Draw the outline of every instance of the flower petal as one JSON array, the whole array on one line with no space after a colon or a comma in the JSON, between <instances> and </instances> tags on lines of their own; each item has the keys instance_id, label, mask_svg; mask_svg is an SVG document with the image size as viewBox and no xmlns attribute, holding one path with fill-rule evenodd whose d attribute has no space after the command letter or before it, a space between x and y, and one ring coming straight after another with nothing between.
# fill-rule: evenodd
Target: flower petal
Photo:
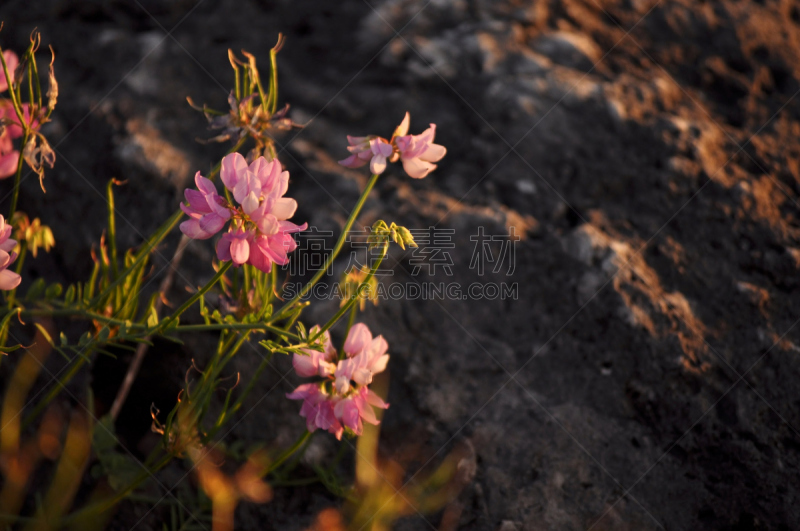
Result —
<instances>
[{"instance_id":1,"label":"flower petal","mask_svg":"<svg viewBox=\"0 0 800 531\"><path fill-rule=\"evenodd\" d=\"M380 155L374 155L371 160L370 165L370 169L371 173L375 175L383 173L386 168L387 164L386 160L386 156Z\"/></svg>"},{"instance_id":2,"label":"flower petal","mask_svg":"<svg viewBox=\"0 0 800 531\"><path fill-rule=\"evenodd\" d=\"M421 160L429 162L437 162L443 158L446 154L447 150L444 146L431 143L427 148L419 157Z\"/></svg>"},{"instance_id":3,"label":"flower petal","mask_svg":"<svg viewBox=\"0 0 800 531\"><path fill-rule=\"evenodd\" d=\"M250 254L249 243L245 238L235 237L231 243L230 248L231 260L238 266L247 262Z\"/></svg>"},{"instance_id":4,"label":"flower petal","mask_svg":"<svg viewBox=\"0 0 800 531\"><path fill-rule=\"evenodd\" d=\"M180 230L188 237L193 239L202 240L210 238L213 234L205 231L201 229L199 223L199 219L191 219L186 221L185 221L180 224Z\"/></svg>"},{"instance_id":5,"label":"flower petal","mask_svg":"<svg viewBox=\"0 0 800 531\"><path fill-rule=\"evenodd\" d=\"M406 112L403 119L400 124L395 130L393 136L397 137L401 137L407 135L410 124L410 113Z\"/></svg>"},{"instance_id":6,"label":"flower petal","mask_svg":"<svg viewBox=\"0 0 800 531\"><path fill-rule=\"evenodd\" d=\"M259 206L259 200L255 193L251 191L244 199L242 203L241 203L244 211L248 216L254 212Z\"/></svg>"},{"instance_id":7,"label":"flower petal","mask_svg":"<svg viewBox=\"0 0 800 531\"><path fill-rule=\"evenodd\" d=\"M199 221L200 229L212 235L217 233L223 227L227 220L221 216L215 213L204 215Z\"/></svg>"},{"instance_id":8,"label":"flower petal","mask_svg":"<svg viewBox=\"0 0 800 531\"><path fill-rule=\"evenodd\" d=\"M353 169L361 167L368 163L364 160L360 159L357 154L353 154L345 159L338 161L339 164L349 168L353 168Z\"/></svg>"},{"instance_id":9,"label":"flower petal","mask_svg":"<svg viewBox=\"0 0 800 531\"><path fill-rule=\"evenodd\" d=\"M298 206L296 200L289 198L282 197L276 200L272 209L272 213L277 220L285 220L293 216Z\"/></svg>"},{"instance_id":10,"label":"flower petal","mask_svg":"<svg viewBox=\"0 0 800 531\"><path fill-rule=\"evenodd\" d=\"M358 354L371 344L372 340L372 335L367 326L362 323L357 323L351 327L342 350L350 357Z\"/></svg>"},{"instance_id":11,"label":"flower petal","mask_svg":"<svg viewBox=\"0 0 800 531\"><path fill-rule=\"evenodd\" d=\"M438 166L424 161L418 158L404 159L402 160L404 169L409 176L413 178L420 179L425 177Z\"/></svg>"},{"instance_id":12,"label":"flower petal","mask_svg":"<svg viewBox=\"0 0 800 531\"><path fill-rule=\"evenodd\" d=\"M18 166L20 154L19 151L14 150L5 155L0 156L0 179L6 178L15 175Z\"/></svg>"},{"instance_id":13,"label":"flower petal","mask_svg":"<svg viewBox=\"0 0 800 531\"><path fill-rule=\"evenodd\" d=\"M216 245L216 250L217 256L220 261L229 261L232 259L230 250L232 237L231 238L230 233L224 233Z\"/></svg>"},{"instance_id":14,"label":"flower petal","mask_svg":"<svg viewBox=\"0 0 800 531\"><path fill-rule=\"evenodd\" d=\"M21 276L15 272L7 270L2 270L4 271L0 271L0 290L11 290L17 287L21 282Z\"/></svg>"},{"instance_id":15,"label":"flower petal","mask_svg":"<svg viewBox=\"0 0 800 531\"><path fill-rule=\"evenodd\" d=\"M222 182L228 190L232 191L239 181L242 175L247 171L248 167L246 160L239 152L228 155L222 159L220 174Z\"/></svg>"},{"instance_id":16,"label":"flower petal","mask_svg":"<svg viewBox=\"0 0 800 531\"><path fill-rule=\"evenodd\" d=\"M260 240L266 240L265 236L255 239L253 244L250 247L250 251L248 263L263 272L268 273L271 271L273 261L270 255L264 251L263 247L259 243Z\"/></svg>"}]
</instances>

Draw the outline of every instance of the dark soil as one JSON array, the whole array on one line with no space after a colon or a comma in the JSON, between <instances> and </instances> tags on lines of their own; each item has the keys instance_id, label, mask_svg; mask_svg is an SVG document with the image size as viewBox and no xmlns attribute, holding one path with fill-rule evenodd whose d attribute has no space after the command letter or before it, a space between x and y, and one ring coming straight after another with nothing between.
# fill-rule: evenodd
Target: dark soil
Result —
<instances>
[{"instance_id":1,"label":"dark soil","mask_svg":"<svg viewBox=\"0 0 800 531\"><path fill-rule=\"evenodd\" d=\"M392 282L518 283L517 300L383 300L365 321L388 339L392 356L389 401L382 434L388 454L424 440L421 461L440 460L457 444L472 445L477 473L458 499L460 530L607 529L797 529L800 524L798 469L800 458L800 327L800 222L797 215L800 192L800 7L791 1L601 0L493 1L358 0L345 2L225 0L36 2L5 0L0 8L2 46L21 49L34 26L56 50L61 99L48 133L60 157L42 195L34 176L24 181L22 207L53 227L58 245L51 257L32 262L27 278L76 279L90 271L89 247L101 236L106 218L102 190L109 177L129 180L118 194L122 243L135 245L173 211L192 174L213 165L227 146L197 144L194 138L212 136L185 97L223 109L231 81L226 48L250 50L264 64L280 30L288 40L279 58L282 101L292 103L293 118L309 127L280 138L281 159L292 173L291 194L301 204L295 219L321 230L338 230L364 182L364 172L346 171L334 163L346 155L344 134L390 133L409 109L414 133L433 121L449 154L426 180L412 181L393 166L379 184L361 219L365 226L379 217L414 228L453 229L452 273L412 277L413 256L394 254ZM283 358L260 386L228 439L287 446L303 427L295 405L282 397L295 383ZM199 337L186 350L149 358L123 420L143 427L125 432L126 443L140 453L151 404L176 395L192 357L201 360L210 341ZM240 507L238 528L303 530L321 508L338 503L323 488L278 489L271 504ZM479 226L492 235L517 234L514 268L479 274L469 267ZM211 246L191 245L171 298L210 277ZM111 526L115 529L160 529L165 513L124 503ZM403 520L398 529L435 529L442 515ZM306 316L308 325L324 319L336 305L328 301ZM260 360L256 349L241 356L239 371L251 370ZM170 488L185 475L177 464L159 479ZM334 448L328 435L317 438L320 456ZM155 260L163 266L173 252L176 236ZM9 181L0 183L0 197L11 189Z\"/></svg>"}]
</instances>

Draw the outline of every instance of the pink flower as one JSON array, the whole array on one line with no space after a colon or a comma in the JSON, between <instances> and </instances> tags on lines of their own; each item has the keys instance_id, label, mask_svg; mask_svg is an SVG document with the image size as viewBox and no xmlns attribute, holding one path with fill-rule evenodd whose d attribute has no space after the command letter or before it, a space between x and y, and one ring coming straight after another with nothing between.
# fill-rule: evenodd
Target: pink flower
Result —
<instances>
[{"instance_id":1,"label":"pink flower","mask_svg":"<svg viewBox=\"0 0 800 531\"><path fill-rule=\"evenodd\" d=\"M373 376L385 370L390 357L386 352L388 348L388 344L382 336L374 338L368 328L363 323L357 323L350 330L343 349L348 358L339 362L335 374L335 384L341 392L346 392L350 385L350 380L360 385L367 385L371 383Z\"/></svg>"},{"instance_id":2,"label":"pink flower","mask_svg":"<svg viewBox=\"0 0 800 531\"><path fill-rule=\"evenodd\" d=\"M372 408L373 406L383 409L388 408L388 405L376 394L364 386L350 396L337 402L334 407L334 415L344 427L351 429L357 435L361 435L363 428L362 420L374 425L380 424ZM339 434L337 438L342 438Z\"/></svg>"},{"instance_id":3,"label":"pink flower","mask_svg":"<svg viewBox=\"0 0 800 531\"><path fill-rule=\"evenodd\" d=\"M7 269L16 259L18 255L13 250L17 243L16 240L10 238L12 227L5 223L4 217L0 214L0 290L11 290L17 287L21 281L21 275Z\"/></svg>"},{"instance_id":4,"label":"pink flower","mask_svg":"<svg viewBox=\"0 0 800 531\"><path fill-rule=\"evenodd\" d=\"M293 354L293 366L297 374L302 377L311 377L316 376L325 377L333 373L336 367L334 363L330 363L336 358L336 351L332 344L329 332L326 330L321 337L323 348L322 352L311 349L302 349L303 354L297 353ZM310 333L312 337L318 333L320 327L317 325L311 328Z\"/></svg>"},{"instance_id":5,"label":"pink flower","mask_svg":"<svg viewBox=\"0 0 800 531\"><path fill-rule=\"evenodd\" d=\"M0 102L0 121L6 121L7 125L0 130L0 179L6 178L15 174L17 170L20 155L19 151L14 149L12 140L21 137L23 132L19 119L10 100L4 100ZM23 104L23 116L34 128L38 128L38 122L31 119L28 104Z\"/></svg>"},{"instance_id":6,"label":"pink flower","mask_svg":"<svg viewBox=\"0 0 800 531\"><path fill-rule=\"evenodd\" d=\"M232 153L223 158L220 175L225 187L232 192L235 200L242 205L244 212L254 221L258 221L266 215L271 214L278 220L285 220L293 216L298 204L294 199L282 197L288 190L289 173L282 170L281 164L276 158L268 163L264 157L260 157L248 166L244 157L239 153Z\"/></svg>"},{"instance_id":7,"label":"pink flower","mask_svg":"<svg viewBox=\"0 0 800 531\"><path fill-rule=\"evenodd\" d=\"M19 63L17 55L12 51L6 50L3 54L11 79L11 83L13 84L15 71ZM0 92L3 92L9 88L9 84L1 64L0 65Z\"/></svg>"},{"instance_id":8,"label":"pink flower","mask_svg":"<svg viewBox=\"0 0 800 531\"><path fill-rule=\"evenodd\" d=\"M180 228L183 233L192 239L207 239L217 233L231 217L231 213L224 200L219 196L213 183L198 172L195 177L195 184L199 190L186 189L184 193L189 205L180 204L181 209L191 218L181 223Z\"/></svg>"},{"instance_id":9,"label":"pink flower","mask_svg":"<svg viewBox=\"0 0 800 531\"><path fill-rule=\"evenodd\" d=\"M402 160L403 166L408 175L414 178L420 179L425 177L437 167L434 163L442 159L446 155L446 150L443 146L433 143L436 125L431 123L429 128L420 135L407 135L410 122L410 115L407 111L401 124L396 128L390 141L375 135L360 137L348 136L348 149L352 155L338 162L342 165L351 168L358 168L365 165L369 161L372 174L380 174L386 169L387 161L392 162Z\"/></svg>"},{"instance_id":10,"label":"pink flower","mask_svg":"<svg viewBox=\"0 0 800 531\"><path fill-rule=\"evenodd\" d=\"M446 147L433 143L436 125L431 123L429 128L419 135L408 135L407 133L410 122L410 116L407 112L401 124L396 130L394 141L407 174L413 178L420 179L425 177L437 167L434 163L442 159L446 153Z\"/></svg>"},{"instance_id":11,"label":"pink flower","mask_svg":"<svg viewBox=\"0 0 800 531\"><path fill-rule=\"evenodd\" d=\"M325 379L321 384L302 384L293 393L287 394L288 398L305 400L300 414L305 417L310 431L320 428L328 430L340 439L345 427L357 435L362 434L363 422L379 424L372 407L389 408L387 404L368 388L373 375L384 371L390 357L387 353L388 345L381 335L374 338L366 326L359 323L351 328L343 350L347 357L333 364L336 352L330 344L330 337L326 331L323 337L324 352L307 350L308 355L294 354L293 365L298 375L305 377L319 376ZM327 417L332 413L335 423ZM311 333L320 329L314 326Z\"/></svg>"},{"instance_id":12,"label":"pink flower","mask_svg":"<svg viewBox=\"0 0 800 531\"><path fill-rule=\"evenodd\" d=\"M338 162L342 165L351 168L358 168L365 165L369 160L370 166L370 171L374 174L380 174L386 169L387 163L387 158L391 156L393 152L393 146L383 138L373 136L365 137L357 137L347 136L350 145L347 149L353 154L345 159Z\"/></svg>"},{"instance_id":13,"label":"pink flower","mask_svg":"<svg viewBox=\"0 0 800 531\"><path fill-rule=\"evenodd\" d=\"M308 432L312 432L319 428L330 432L336 435L337 439L341 439L341 436L344 430L341 424L334 414L334 406L328 395L322 387L317 384L310 383L301 385L293 392L286 395L288 399L297 400L303 400L303 404L301 408L300 415L306 418Z\"/></svg>"},{"instance_id":14,"label":"pink flower","mask_svg":"<svg viewBox=\"0 0 800 531\"><path fill-rule=\"evenodd\" d=\"M248 165L242 154L234 153L222 158L220 175L223 183L240 206L230 204L217 194L216 189L211 181L197 173L195 180L198 190L185 190L188 206L181 203L181 209L191 218L181 224L181 230L188 236L195 239L206 239L222 229L228 220L232 220L228 230L217 243L216 250L219 261L232 261L237 266L247 263L265 272L270 272L273 264L284 265L288 262L288 254L296 249L297 244L290 234L307 229L307 224L299 226L286 220L296 212L297 204L294 199L283 197L288 190L289 172L283 171L277 159L269 162L262 156Z\"/></svg>"},{"instance_id":15,"label":"pink flower","mask_svg":"<svg viewBox=\"0 0 800 531\"><path fill-rule=\"evenodd\" d=\"M307 223L299 226L287 221L278 221L271 213L257 222L258 232L250 231L250 254L248 262L259 270L270 273L273 262L281 266L289 263L288 254L294 251L297 245L291 233L307 230Z\"/></svg>"},{"instance_id":16,"label":"pink flower","mask_svg":"<svg viewBox=\"0 0 800 531\"><path fill-rule=\"evenodd\" d=\"M19 161L20 153L19 151L14 149L11 136L8 131L8 126L5 131L6 132L0 133L0 179L10 177L16 173Z\"/></svg>"}]
</instances>

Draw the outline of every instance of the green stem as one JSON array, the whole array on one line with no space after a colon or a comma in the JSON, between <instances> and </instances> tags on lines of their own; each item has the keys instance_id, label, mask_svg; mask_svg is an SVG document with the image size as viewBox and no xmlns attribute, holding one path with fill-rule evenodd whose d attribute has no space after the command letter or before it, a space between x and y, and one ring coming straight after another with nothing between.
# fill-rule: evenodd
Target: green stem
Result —
<instances>
[{"instance_id":1,"label":"green stem","mask_svg":"<svg viewBox=\"0 0 800 531\"><path fill-rule=\"evenodd\" d=\"M348 311L352 309L359 300L362 291L368 288L368 284L378 269L387 254L389 245L388 242L383 242L383 251L380 257L371 268L364 280L360 283L353 298L352 298L334 314L334 315L314 336L309 339L309 342L312 343L327 330L333 326ZM351 315L351 320L355 318Z\"/></svg>"},{"instance_id":2,"label":"green stem","mask_svg":"<svg viewBox=\"0 0 800 531\"><path fill-rule=\"evenodd\" d=\"M112 271L115 279L119 276L117 256L116 234L115 211L115 203L113 191L114 181L113 179L108 182L107 189L108 215L108 239L110 255L110 259L112 266Z\"/></svg>"},{"instance_id":3,"label":"green stem","mask_svg":"<svg viewBox=\"0 0 800 531\"><path fill-rule=\"evenodd\" d=\"M375 173L370 179L364 191L353 209L332 252L326 260L323 266L295 297L285 304L270 321L274 322L286 313L301 299L308 294L308 293L327 271L341 250L346 240L348 233L352 227L365 203L367 198L374 187L380 175Z\"/></svg>"},{"instance_id":4,"label":"green stem","mask_svg":"<svg viewBox=\"0 0 800 531\"><path fill-rule=\"evenodd\" d=\"M153 334L161 333L166 328L198 300L215 285L233 264L233 262L229 261L222 265L217 273L212 279L190 298L169 317L163 320L159 326L153 331Z\"/></svg>"},{"instance_id":5,"label":"green stem","mask_svg":"<svg viewBox=\"0 0 800 531\"><path fill-rule=\"evenodd\" d=\"M25 259L27 251L27 241L23 240L20 245L20 251L15 271L17 274L21 274ZM13 310L14 305L15 301L15 297L17 288L13 288L15 289L9 291L7 295L7 301L9 310Z\"/></svg>"},{"instance_id":6,"label":"green stem","mask_svg":"<svg viewBox=\"0 0 800 531\"><path fill-rule=\"evenodd\" d=\"M312 436L312 432L305 431L292 446L279 455L277 459L270 464L268 472L272 472L285 462L289 458L306 443L307 440Z\"/></svg>"},{"instance_id":7,"label":"green stem","mask_svg":"<svg viewBox=\"0 0 800 531\"><path fill-rule=\"evenodd\" d=\"M13 88L12 83L8 83L9 87L8 91L12 101L13 106L23 128L27 129L29 127L25 124L24 115L16 93ZM7 81L12 79L6 61L4 57L2 48L0 46L0 62L2 65L4 74Z\"/></svg>"},{"instance_id":8,"label":"green stem","mask_svg":"<svg viewBox=\"0 0 800 531\"><path fill-rule=\"evenodd\" d=\"M11 206L8 218L10 221L17 208L19 195L24 158L22 155L22 150L27 143L29 137L29 133L26 127L24 131L16 173L15 175L13 192Z\"/></svg>"},{"instance_id":9,"label":"green stem","mask_svg":"<svg viewBox=\"0 0 800 531\"><path fill-rule=\"evenodd\" d=\"M350 314L348 320L346 329L344 335L345 339L349 334L349 332L353 325L358 312L358 308L354 303L351 307Z\"/></svg>"},{"instance_id":10,"label":"green stem","mask_svg":"<svg viewBox=\"0 0 800 531\"><path fill-rule=\"evenodd\" d=\"M133 263L120 274L121 275L103 289L103 291L92 298L88 305L91 307L96 307L102 301L111 294L116 287L125 282L127 278L143 261L147 259L150 253L167 235L174 227L178 222L183 214L182 210L178 210L160 227L143 248L139 250Z\"/></svg>"},{"instance_id":11,"label":"green stem","mask_svg":"<svg viewBox=\"0 0 800 531\"><path fill-rule=\"evenodd\" d=\"M295 341L303 341L300 337L295 334L285 331L279 328L262 323L219 323L207 325L184 325L178 326L175 330L178 332L197 332L219 330L260 330L269 331L279 335L287 337Z\"/></svg>"},{"instance_id":12,"label":"green stem","mask_svg":"<svg viewBox=\"0 0 800 531\"><path fill-rule=\"evenodd\" d=\"M213 437L219 429L221 429L226 419L231 418L242 406L244 401L252 390L261 373L265 370L272 358L273 354L269 353L262 361L259 365L245 388L240 395L229 409L221 413L214 427L209 433L209 437Z\"/></svg>"}]
</instances>

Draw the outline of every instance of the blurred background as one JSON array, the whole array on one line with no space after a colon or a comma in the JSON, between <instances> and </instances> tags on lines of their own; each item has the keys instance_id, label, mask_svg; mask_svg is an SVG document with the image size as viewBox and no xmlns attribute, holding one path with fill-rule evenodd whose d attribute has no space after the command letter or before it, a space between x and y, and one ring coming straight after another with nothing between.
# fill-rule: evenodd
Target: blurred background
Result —
<instances>
[{"instance_id":1,"label":"blurred background","mask_svg":"<svg viewBox=\"0 0 800 531\"><path fill-rule=\"evenodd\" d=\"M104 185L112 177L128 181L117 193L121 245L134 246L173 212L196 170L207 171L229 146L196 142L215 135L185 98L225 111L233 80L226 49L252 52L266 71L270 49L282 31L287 41L278 58L281 97L295 122L308 124L278 137L279 158L291 173L290 193L301 205L293 220L337 235L367 175L335 164L347 155L345 135L390 134L408 109L414 134L434 123L448 154L425 180L411 180L395 166L381 179L359 222L368 226L379 217L432 234L426 253L394 251L382 283L456 283L465 293L428 300L382 300L364 319L388 340L392 359L381 443L388 454L416 445L408 476L460 445L470 448L469 482L457 499L451 528L470 530L609 529L796 529L800 520L798 497L800 338L798 199L800 191L799 4L786 0L494 0L303 0L49 1L3 0L1 46L22 52L34 27L55 50L60 102L46 132L58 155L41 194L35 174L24 181L20 208L54 228L56 250L28 264L28 277L71 282L92 270L88 250L104 231ZM202 359L203 337L184 348L158 345L149 355L116 427L124 445L143 455L152 444L149 407L170 410L192 358ZM290 444L304 424L284 395L297 384L288 359L277 359L230 435L232 441ZM272 503L239 507L237 528L301 530L337 499L320 486L276 489ZM187 250L171 299L211 277L212 247L195 241ZM125 369L126 356L97 365L74 384L91 381L101 410L112 400ZM126 502L113 518L112 529L161 529L162 513ZM337 451L327 435L316 437L306 461L324 461ZM441 515L404 519L397 529L438 529ZM465 290L472 284L517 287L506 297ZM161 473L164 486L177 488L183 475L175 466ZM310 326L339 306L328 300L307 317ZM253 370L260 358L240 356L238 370ZM0 183L7 210L10 181ZM345 254L334 273L344 272L350 257ZM172 257L176 234L160 260Z\"/></svg>"}]
</instances>

